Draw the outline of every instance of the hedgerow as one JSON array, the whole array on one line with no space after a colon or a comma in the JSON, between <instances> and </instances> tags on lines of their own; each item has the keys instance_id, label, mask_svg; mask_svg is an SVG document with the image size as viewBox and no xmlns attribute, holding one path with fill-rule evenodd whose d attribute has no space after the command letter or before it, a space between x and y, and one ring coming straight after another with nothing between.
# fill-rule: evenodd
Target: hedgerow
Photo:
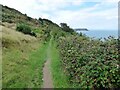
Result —
<instances>
[{"instance_id":1,"label":"hedgerow","mask_svg":"<svg viewBox=\"0 0 120 90\"><path fill-rule=\"evenodd\" d=\"M120 69L118 57L118 47L117 49L118 44L118 40L111 37L110 37L104 41L98 40L93 40L89 38L82 36L73 36L71 37L61 38L57 41L59 41L59 47L62 59L61 61L65 70L66 74L69 78L70 83L75 87L84 88L119 88L120 86Z\"/></svg>"}]
</instances>

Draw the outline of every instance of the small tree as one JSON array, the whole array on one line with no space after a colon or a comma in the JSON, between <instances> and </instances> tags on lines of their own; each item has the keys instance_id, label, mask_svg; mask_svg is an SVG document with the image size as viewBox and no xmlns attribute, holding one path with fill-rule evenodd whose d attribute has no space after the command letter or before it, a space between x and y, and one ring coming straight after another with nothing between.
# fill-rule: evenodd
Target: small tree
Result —
<instances>
[{"instance_id":1,"label":"small tree","mask_svg":"<svg viewBox=\"0 0 120 90\"><path fill-rule=\"evenodd\" d=\"M40 18L38 19L41 24L43 25L43 20L44 19Z\"/></svg>"},{"instance_id":2,"label":"small tree","mask_svg":"<svg viewBox=\"0 0 120 90\"><path fill-rule=\"evenodd\" d=\"M67 32L73 32L75 31L68 26L67 25L66 23L60 23L62 29Z\"/></svg>"}]
</instances>

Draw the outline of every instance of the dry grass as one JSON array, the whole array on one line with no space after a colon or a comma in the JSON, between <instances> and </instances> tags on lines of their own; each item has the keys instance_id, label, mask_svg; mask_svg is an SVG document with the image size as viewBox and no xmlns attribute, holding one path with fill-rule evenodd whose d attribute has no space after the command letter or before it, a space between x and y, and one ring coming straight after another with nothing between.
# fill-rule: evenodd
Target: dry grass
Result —
<instances>
[{"instance_id":1,"label":"dry grass","mask_svg":"<svg viewBox=\"0 0 120 90\"><path fill-rule=\"evenodd\" d=\"M7 24L3 23L6 25L0 25L2 28L2 32L1 30L0 34L2 34L2 37L0 37L0 41L2 42L2 71L3 69L2 76L2 80L3 88L26 88L32 86L30 87L35 87L35 85L30 86L32 82L31 81L35 79L35 77L33 77L34 72L35 74L36 68L38 69L42 67L44 60L42 61L40 58L40 54L42 53L40 47L40 41L37 40L37 38L18 32L14 29L12 29L16 27L15 26L14 24ZM43 79L36 78L40 81L39 83L41 84L41 81ZM36 73L39 75L40 73L40 78L41 76L40 72ZM9 27L12 26L14 27ZM37 77L39 77L38 75Z\"/></svg>"},{"instance_id":2,"label":"dry grass","mask_svg":"<svg viewBox=\"0 0 120 90\"><path fill-rule=\"evenodd\" d=\"M10 28L11 25L7 24L9 25L6 24L5 26L1 26L2 28L2 38L0 38L0 41L2 41L2 46L5 47L17 46L18 44L18 46L24 43L30 43L35 42L38 40L36 38L29 35L26 35L22 33L18 32L14 29L12 28L16 28L13 26L16 26L12 24L13 27Z\"/></svg>"}]
</instances>

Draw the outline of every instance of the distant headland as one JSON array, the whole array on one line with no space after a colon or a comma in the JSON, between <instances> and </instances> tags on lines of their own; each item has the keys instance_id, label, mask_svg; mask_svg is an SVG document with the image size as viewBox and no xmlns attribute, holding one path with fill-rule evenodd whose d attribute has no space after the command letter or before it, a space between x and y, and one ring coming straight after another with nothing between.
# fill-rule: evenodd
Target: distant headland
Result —
<instances>
[{"instance_id":1,"label":"distant headland","mask_svg":"<svg viewBox=\"0 0 120 90\"><path fill-rule=\"evenodd\" d=\"M73 30L77 31L88 31L88 29L86 28L78 28Z\"/></svg>"}]
</instances>

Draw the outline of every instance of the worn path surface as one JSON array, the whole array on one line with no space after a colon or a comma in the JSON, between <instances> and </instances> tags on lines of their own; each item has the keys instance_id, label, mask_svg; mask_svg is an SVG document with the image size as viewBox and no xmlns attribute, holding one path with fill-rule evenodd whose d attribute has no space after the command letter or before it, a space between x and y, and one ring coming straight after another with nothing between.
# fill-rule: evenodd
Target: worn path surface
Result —
<instances>
[{"instance_id":1,"label":"worn path surface","mask_svg":"<svg viewBox=\"0 0 120 90\"><path fill-rule=\"evenodd\" d=\"M53 88L52 75L51 76L50 65L51 61L50 54L51 42L52 38L51 37L49 44L47 52L47 59L45 65L44 63L43 72L43 88Z\"/></svg>"},{"instance_id":2,"label":"worn path surface","mask_svg":"<svg viewBox=\"0 0 120 90\"><path fill-rule=\"evenodd\" d=\"M43 88L53 88L52 80L51 76L50 67L49 69L50 64L50 60L47 60L43 69Z\"/></svg>"}]
</instances>

